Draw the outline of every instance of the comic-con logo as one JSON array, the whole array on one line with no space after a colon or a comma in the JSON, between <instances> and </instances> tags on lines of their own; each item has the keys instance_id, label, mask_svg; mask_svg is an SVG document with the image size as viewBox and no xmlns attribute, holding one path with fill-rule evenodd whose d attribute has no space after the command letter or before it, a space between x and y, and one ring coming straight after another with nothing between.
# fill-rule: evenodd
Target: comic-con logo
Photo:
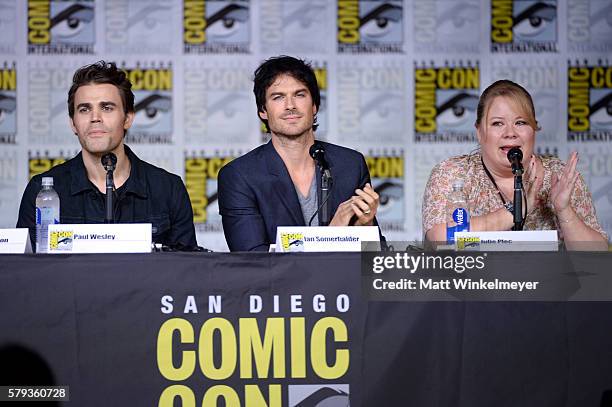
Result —
<instances>
[{"instance_id":1,"label":"comic-con logo","mask_svg":"<svg viewBox=\"0 0 612 407\"><path fill-rule=\"evenodd\" d=\"M557 20L557 0L540 1L534 0L491 0L491 28L490 35L492 52L556 52L558 47Z\"/></svg>"},{"instance_id":2,"label":"comic-con logo","mask_svg":"<svg viewBox=\"0 0 612 407\"><path fill-rule=\"evenodd\" d=\"M568 123L568 141L612 141L612 66L600 60L598 64L575 64L569 63L568 72Z\"/></svg>"},{"instance_id":3,"label":"comic-con logo","mask_svg":"<svg viewBox=\"0 0 612 407\"><path fill-rule=\"evenodd\" d=\"M0 29L2 33L0 37L0 54L14 54L17 35L17 23L16 25L17 17L17 10L16 12L17 3L12 1L0 1Z\"/></svg>"},{"instance_id":4,"label":"comic-con logo","mask_svg":"<svg viewBox=\"0 0 612 407\"><path fill-rule=\"evenodd\" d=\"M126 142L150 144L168 144L172 142L173 125L172 114L172 95L173 83L172 66L162 63L157 66L146 67L146 64L137 63L135 68L124 68L132 87L135 97L135 115L133 123L126 136Z\"/></svg>"},{"instance_id":5,"label":"comic-con logo","mask_svg":"<svg viewBox=\"0 0 612 407\"><path fill-rule=\"evenodd\" d=\"M105 29L106 51L116 53L137 53L141 54L152 53L165 53L172 47L173 35L177 30L173 19L167 17L179 11L174 4L165 0L105 0Z\"/></svg>"},{"instance_id":6,"label":"comic-con logo","mask_svg":"<svg viewBox=\"0 0 612 407\"><path fill-rule=\"evenodd\" d=\"M256 116L247 114L252 110L252 69L239 61L225 61L209 63L200 61L195 63L187 63L183 72L183 132L185 144L201 144L205 139L207 144L218 144L225 145L234 143L238 144L244 142L244 135L252 131ZM245 120L246 116L252 120Z\"/></svg>"},{"instance_id":7,"label":"comic-con logo","mask_svg":"<svg viewBox=\"0 0 612 407\"><path fill-rule=\"evenodd\" d=\"M405 188L404 179L404 154L402 149L387 151L371 151L366 158L366 162L369 170L373 187L379 196L379 207L377 211L377 219L383 231L403 231L405 227L405 203L404 192Z\"/></svg>"},{"instance_id":8,"label":"comic-con logo","mask_svg":"<svg viewBox=\"0 0 612 407\"><path fill-rule=\"evenodd\" d=\"M250 44L250 5L248 0L183 0L183 37L184 53L189 54L220 53L248 53Z\"/></svg>"},{"instance_id":9,"label":"comic-con logo","mask_svg":"<svg viewBox=\"0 0 612 407\"><path fill-rule=\"evenodd\" d=\"M208 156L201 154L204 156L197 156L191 155L185 158L185 182L188 194L190 198L194 216L193 221L199 231L210 232L216 232L221 231L221 218L219 214L218 204L217 181L219 170L233 159L236 155L216 155Z\"/></svg>"},{"instance_id":10,"label":"comic-con logo","mask_svg":"<svg viewBox=\"0 0 612 407\"><path fill-rule=\"evenodd\" d=\"M407 74L404 65L396 61L376 61L366 58L362 61L346 63L337 70L337 129L341 141L352 142L358 141L371 142L375 138L387 144L404 141L405 136L405 128L407 104L407 91L409 87L406 81Z\"/></svg>"},{"instance_id":11,"label":"comic-con logo","mask_svg":"<svg viewBox=\"0 0 612 407\"><path fill-rule=\"evenodd\" d=\"M293 53L322 52L322 46L326 47L329 42L327 37L329 8L333 3L326 0L293 0L291 1L268 1L260 2L259 13L259 24L261 51L266 53L281 52L287 49L291 49Z\"/></svg>"},{"instance_id":12,"label":"comic-con logo","mask_svg":"<svg viewBox=\"0 0 612 407\"><path fill-rule=\"evenodd\" d=\"M479 237L459 237L456 242L457 249L460 250L480 250L481 241Z\"/></svg>"},{"instance_id":13,"label":"comic-con logo","mask_svg":"<svg viewBox=\"0 0 612 407\"><path fill-rule=\"evenodd\" d=\"M398 0L381 1L375 0L337 0L337 37L338 51L342 53L358 53L365 52L398 53L403 51L403 2Z\"/></svg>"},{"instance_id":14,"label":"comic-con logo","mask_svg":"<svg viewBox=\"0 0 612 407\"><path fill-rule=\"evenodd\" d=\"M66 65L63 61L31 61L28 65L27 80L28 84L27 89L28 102L27 117L27 136L30 144L58 145L64 146L68 144L78 145L78 140L70 130L67 122L68 114L66 103L67 91L70 87L75 68L85 64L71 59Z\"/></svg>"},{"instance_id":15,"label":"comic-con logo","mask_svg":"<svg viewBox=\"0 0 612 407\"><path fill-rule=\"evenodd\" d=\"M281 238L281 246L283 252L300 252L304 251L304 237L303 233L281 233L280 240Z\"/></svg>"},{"instance_id":16,"label":"comic-con logo","mask_svg":"<svg viewBox=\"0 0 612 407\"><path fill-rule=\"evenodd\" d=\"M17 78L15 64L10 64L5 63L0 69L0 144L16 144L17 99L16 97L17 85Z\"/></svg>"},{"instance_id":17,"label":"comic-con logo","mask_svg":"<svg viewBox=\"0 0 612 407\"><path fill-rule=\"evenodd\" d=\"M480 30L481 8L479 0L413 0L413 22L412 27L415 50L419 52L473 52L478 53L480 45Z\"/></svg>"},{"instance_id":18,"label":"comic-con logo","mask_svg":"<svg viewBox=\"0 0 612 407\"><path fill-rule=\"evenodd\" d=\"M94 52L95 32L94 27L95 15L94 0L28 0L27 21L28 54L68 54L81 53L90 54Z\"/></svg>"},{"instance_id":19,"label":"comic-con logo","mask_svg":"<svg viewBox=\"0 0 612 407\"><path fill-rule=\"evenodd\" d=\"M415 142L472 142L476 139L474 125L476 118L476 112L479 96L479 71L478 64L468 63L468 66L451 66L447 65L442 67L430 66L416 66L414 75L415 79L414 114Z\"/></svg>"},{"instance_id":20,"label":"comic-con logo","mask_svg":"<svg viewBox=\"0 0 612 407\"><path fill-rule=\"evenodd\" d=\"M61 231L51 231L49 238L49 248L54 251L71 251L73 246L74 231L70 230L63 230Z\"/></svg>"},{"instance_id":21,"label":"comic-con logo","mask_svg":"<svg viewBox=\"0 0 612 407\"><path fill-rule=\"evenodd\" d=\"M568 49L572 52L605 52L609 53L612 49L612 3L608 0L568 0L567 9L567 29Z\"/></svg>"},{"instance_id":22,"label":"comic-con logo","mask_svg":"<svg viewBox=\"0 0 612 407\"><path fill-rule=\"evenodd\" d=\"M76 154L60 151L59 154L51 154L47 151L42 153L38 151L28 151L28 180L35 176L43 173L73 157Z\"/></svg>"}]
</instances>

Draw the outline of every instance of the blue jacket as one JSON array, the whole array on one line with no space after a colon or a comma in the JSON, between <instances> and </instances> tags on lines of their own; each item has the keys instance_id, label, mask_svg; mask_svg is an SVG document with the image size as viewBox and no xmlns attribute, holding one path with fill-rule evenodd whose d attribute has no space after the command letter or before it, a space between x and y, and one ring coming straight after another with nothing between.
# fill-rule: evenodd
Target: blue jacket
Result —
<instances>
[{"instance_id":1,"label":"blue jacket","mask_svg":"<svg viewBox=\"0 0 612 407\"><path fill-rule=\"evenodd\" d=\"M220 170L218 180L219 211L221 215L225 237L231 251L248 251L252 250L267 251L276 239L277 226L306 226L295 188L287 169L270 141L229 163ZM333 217L339 204L353 196L355 189L364 187L370 180L369 172L363 155L356 151L328 143L318 142L324 145L327 159L333 178L333 185L330 192L330 216ZM320 177L317 175L318 191L320 191Z\"/></svg>"}]
</instances>

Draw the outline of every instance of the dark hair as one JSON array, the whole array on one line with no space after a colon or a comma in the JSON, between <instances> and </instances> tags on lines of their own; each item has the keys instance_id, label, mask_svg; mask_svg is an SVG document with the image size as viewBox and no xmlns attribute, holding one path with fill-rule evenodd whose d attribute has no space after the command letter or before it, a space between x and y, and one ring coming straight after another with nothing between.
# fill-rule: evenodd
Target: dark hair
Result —
<instances>
[{"instance_id":1,"label":"dark hair","mask_svg":"<svg viewBox=\"0 0 612 407\"><path fill-rule=\"evenodd\" d=\"M123 103L124 113L135 112L134 105L134 95L131 89L132 85L124 71L117 68L116 64L112 62L106 62L102 60L93 64L84 66L78 69L74 74L72 84L68 94L68 110L70 118L74 118L74 97L78 88L89 84L111 84L117 87Z\"/></svg>"},{"instance_id":2,"label":"dark hair","mask_svg":"<svg viewBox=\"0 0 612 407\"><path fill-rule=\"evenodd\" d=\"M255 96L258 112L265 112L266 92L278 76L284 74L288 75L301 82L308 88L317 111L318 113L321 97L315 74L310 64L303 60L284 55L270 58L263 62L254 72L254 86L253 91ZM318 126L316 114L314 115L313 130L316 130ZM260 117L260 119L265 125L266 129L269 133L268 121Z\"/></svg>"},{"instance_id":3,"label":"dark hair","mask_svg":"<svg viewBox=\"0 0 612 407\"><path fill-rule=\"evenodd\" d=\"M495 82L485 89L480 97L477 108L475 124L477 128L481 123L483 119L486 121L486 116L494 98L501 96L509 98L514 105L518 108L525 117L529 125L535 130L540 130L535 115L535 110L532 98L528 91L520 85L512 81L503 79Z\"/></svg>"}]
</instances>

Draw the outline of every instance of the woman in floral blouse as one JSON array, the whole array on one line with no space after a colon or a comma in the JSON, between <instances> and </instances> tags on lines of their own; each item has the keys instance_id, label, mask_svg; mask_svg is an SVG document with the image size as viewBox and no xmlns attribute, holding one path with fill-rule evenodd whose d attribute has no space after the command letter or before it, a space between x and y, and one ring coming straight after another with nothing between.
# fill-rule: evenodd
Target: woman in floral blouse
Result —
<instances>
[{"instance_id":1,"label":"woman in floral blouse","mask_svg":"<svg viewBox=\"0 0 612 407\"><path fill-rule=\"evenodd\" d=\"M534 152L535 132L539 129L531 96L522 86L508 80L500 80L489 86L481 95L477 109L476 127L480 150L473 154L449 158L434 167L426 187L422 207L423 230L427 240L441 242L446 240L446 204L455 180L462 179L470 213L470 226L472 231L501 231L510 230L514 224L511 209L514 187L514 179L506 153L515 146L522 150L524 167L523 182L528 211L523 230L557 229L569 248L607 248L607 237L597 220L591 196L583 179L576 170L578 155L573 151L566 164L555 158L536 156ZM585 246L580 244L584 242L590 242Z\"/></svg>"}]
</instances>

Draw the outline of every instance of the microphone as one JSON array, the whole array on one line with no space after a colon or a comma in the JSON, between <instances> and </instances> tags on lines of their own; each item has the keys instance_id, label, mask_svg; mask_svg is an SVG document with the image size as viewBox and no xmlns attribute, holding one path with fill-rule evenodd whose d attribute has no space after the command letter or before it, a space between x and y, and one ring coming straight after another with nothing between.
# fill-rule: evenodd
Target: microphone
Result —
<instances>
[{"instance_id":1,"label":"microphone","mask_svg":"<svg viewBox=\"0 0 612 407\"><path fill-rule=\"evenodd\" d=\"M320 211L320 226L327 226L331 222L329 196L330 198L330 190L333 181L330 169L325 157L325 150L323 145L315 142L309 149L309 153L310 155L321 169L321 193L320 197L321 204L310 220L309 227L315 215Z\"/></svg>"},{"instance_id":2,"label":"microphone","mask_svg":"<svg viewBox=\"0 0 612 407\"><path fill-rule=\"evenodd\" d=\"M314 143L310 148L309 153L310 155L316 162L321 168L321 169L325 171L329 171L329 166L325 158L325 150L323 145L318 143Z\"/></svg>"},{"instance_id":3,"label":"microphone","mask_svg":"<svg viewBox=\"0 0 612 407\"><path fill-rule=\"evenodd\" d=\"M114 171L116 166L117 160L117 158L115 154L111 152L108 153L102 156L101 160L101 164L102 164L106 171Z\"/></svg>"},{"instance_id":4,"label":"microphone","mask_svg":"<svg viewBox=\"0 0 612 407\"><path fill-rule=\"evenodd\" d=\"M106 171L106 210L105 223L114 223L114 215L113 210L114 206L113 201L113 195L114 187L113 172L115 169L117 161L117 158L115 154L110 152L101 157L101 162Z\"/></svg>"},{"instance_id":5,"label":"microphone","mask_svg":"<svg viewBox=\"0 0 612 407\"><path fill-rule=\"evenodd\" d=\"M512 172L514 175L514 190L513 213L513 217L514 225L512 230L519 231L523 229L524 222L522 206L523 200L523 190L522 179L523 169L522 162L523 155L521 149L517 147L513 147L507 152L507 157L512 167Z\"/></svg>"},{"instance_id":6,"label":"microphone","mask_svg":"<svg viewBox=\"0 0 612 407\"><path fill-rule=\"evenodd\" d=\"M516 175L522 175L523 171L522 161L523 155L521 149L517 147L513 147L507 152L507 157L512 166L512 173Z\"/></svg>"}]
</instances>

